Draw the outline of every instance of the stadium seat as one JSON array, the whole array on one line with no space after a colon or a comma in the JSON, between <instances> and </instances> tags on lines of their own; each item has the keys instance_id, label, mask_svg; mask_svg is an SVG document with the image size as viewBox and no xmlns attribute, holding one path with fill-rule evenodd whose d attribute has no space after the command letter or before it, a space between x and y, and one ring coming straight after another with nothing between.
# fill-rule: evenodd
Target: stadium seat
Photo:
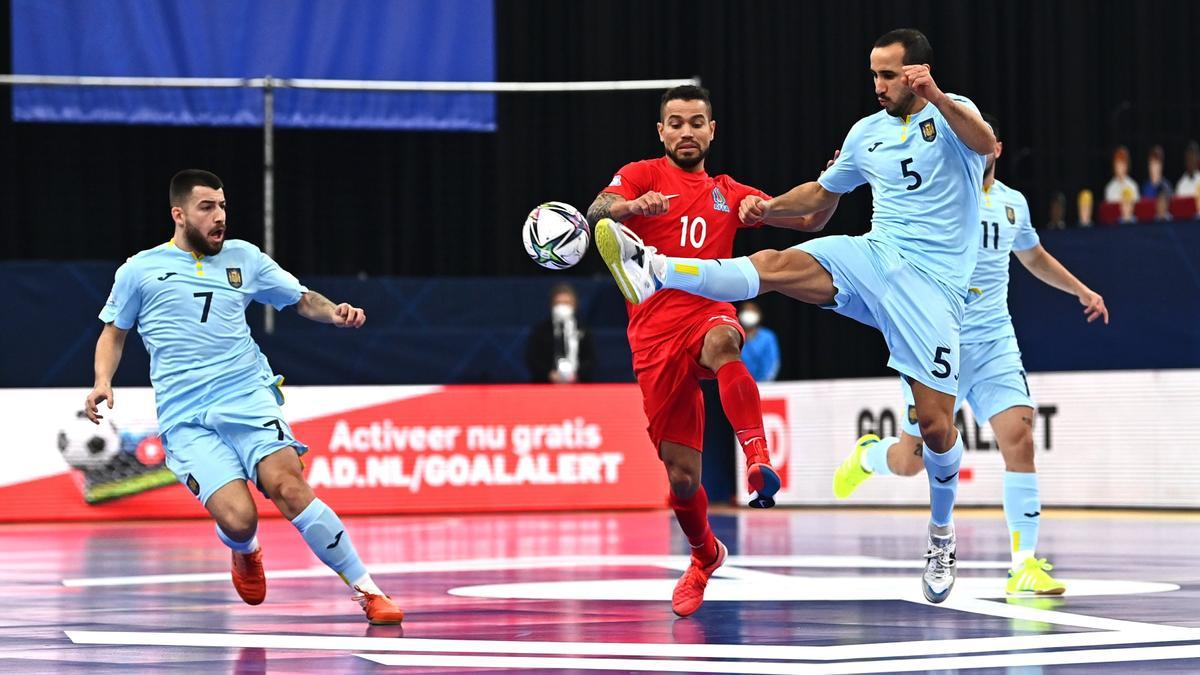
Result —
<instances>
[{"instance_id":1,"label":"stadium seat","mask_svg":"<svg viewBox=\"0 0 1200 675\"><path fill-rule=\"evenodd\" d=\"M1172 200L1170 207L1170 212L1175 220L1191 220L1196 218L1198 209L1198 198L1191 196L1175 196Z\"/></svg>"},{"instance_id":2,"label":"stadium seat","mask_svg":"<svg viewBox=\"0 0 1200 675\"><path fill-rule=\"evenodd\" d=\"M1152 198L1142 198L1135 204L1134 211L1134 217L1138 222L1147 223L1155 221L1156 211L1156 200Z\"/></svg>"},{"instance_id":3,"label":"stadium seat","mask_svg":"<svg viewBox=\"0 0 1200 675\"><path fill-rule=\"evenodd\" d=\"M1104 226L1111 226L1116 224L1120 219L1120 205L1116 202L1101 202L1096 215L1097 223Z\"/></svg>"}]
</instances>

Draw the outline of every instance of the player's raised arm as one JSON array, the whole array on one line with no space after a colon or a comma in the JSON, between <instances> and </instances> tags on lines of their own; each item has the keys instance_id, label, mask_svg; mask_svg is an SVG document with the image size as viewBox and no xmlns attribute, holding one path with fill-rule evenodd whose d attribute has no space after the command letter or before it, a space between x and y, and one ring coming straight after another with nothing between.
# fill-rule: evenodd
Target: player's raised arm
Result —
<instances>
[{"instance_id":1,"label":"player's raised arm","mask_svg":"<svg viewBox=\"0 0 1200 675\"><path fill-rule=\"evenodd\" d=\"M365 314L364 310L346 303L335 304L323 295L309 289L301 297L296 306L298 313L305 318L318 322L331 324L337 327L346 328L358 328L365 324Z\"/></svg>"},{"instance_id":2,"label":"player's raised arm","mask_svg":"<svg viewBox=\"0 0 1200 675\"><path fill-rule=\"evenodd\" d=\"M903 74L908 84L916 94L927 100L936 107L961 141L978 154L985 156L993 152L996 141L992 130L975 110L958 102L940 90L933 78L929 66L924 63L903 66Z\"/></svg>"},{"instance_id":3,"label":"player's raised arm","mask_svg":"<svg viewBox=\"0 0 1200 675\"><path fill-rule=\"evenodd\" d=\"M654 216L664 214L668 211L670 197L654 191L650 191L633 200L627 200L618 194L607 192L601 192L596 198L588 209L586 216L589 224L593 226L603 218L609 218L620 222L633 215L644 216Z\"/></svg>"},{"instance_id":4,"label":"player's raised arm","mask_svg":"<svg viewBox=\"0 0 1200 675\"><path fill-rule=\"evenodd\" d=\"M821 222L819 218L807 219L811 226L793 228L814 231L822 228L835 207L841 195L827 190L814 180L798 186L775 198L746 205L739 215L746 224L762 223L790 227L783 223L795 222L806 216L817 216L819 212L829 211ZM819 222L819 226L812 227L811 223Z\"/></svg>"},{"instance_id":5,"label":"player's raised arm","mask_svg":"<svg viewBox=\"0 0 1200 675\"><path fill-rule=\"evenodd\" d=\"M767 207L766 200L756 195L748 195L739 206L739 218L746 223L761 222L771 226L808 232L817 232L823 229L836 210L841 195L836 193L828 193L833 195L833 201L832 205L806 216L796 217L777 216L765 217ZM840 155L839 149L827 163L826 170L831 168Z\"/></svg>"},{"instance_id":6,"label":"player's raised arm","mask_svg":"<svg viewBox=\"0 0 1200 675\"><path fill-rule=\"evenodd\" d=\"M1062 291L1076 296L1084 308L1084 312L1089 323L1102 317L1105 324L1109 324L1109 312L1105 305L1103 297L1084 284L1042 246L1039 244L1027 250L1013 252L1026 269L1042 282Z\"/></svg>"},{"instance_id":7,"label":"player's raised arm","mask_svg":"<svg viewBox=\"0 0 1200 675\"><path fill-rule=\"evenodd\" d=\"M89 420L96 424L104 417L99 414L99 403L107 400L107 407L112 410L114 403L114 397L111 386L111 380L116 371L122 356L124 343L127 335L127 330L122 329L111 323L107 323L97 341L94 363L95 378L93 390L88 395L85 402L85 412Z\"/></svg>"}]
</instances>

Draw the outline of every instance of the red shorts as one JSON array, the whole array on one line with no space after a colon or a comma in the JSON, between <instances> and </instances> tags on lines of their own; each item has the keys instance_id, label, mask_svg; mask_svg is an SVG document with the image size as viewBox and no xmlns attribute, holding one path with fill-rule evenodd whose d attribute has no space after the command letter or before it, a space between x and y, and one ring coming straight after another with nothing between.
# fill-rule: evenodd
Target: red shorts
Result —
<instances>
[{"instance_id":1,"label":"red shorts","mask_svg":"<svg viewBox=\"0 0 1200 675\"><path fill-rule=\"evenodd\" d=\"M644 409L649 423L647 430L657 452L665 440L698 450L703 448L704 415L703 394L699 384L702 379L714 379L716 374L699 363L705 336L713 327L726 325L738 330L744 343L746 334L732 313L718 313L705 316L683 324L675 336L633 351L633 368L643 395Z\"/></svg>"}]
</instances>

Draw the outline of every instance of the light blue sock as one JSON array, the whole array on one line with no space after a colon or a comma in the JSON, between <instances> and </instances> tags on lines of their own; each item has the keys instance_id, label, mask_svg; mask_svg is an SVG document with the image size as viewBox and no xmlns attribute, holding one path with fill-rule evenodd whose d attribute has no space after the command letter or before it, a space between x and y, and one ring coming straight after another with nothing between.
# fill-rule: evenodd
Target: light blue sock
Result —
<instances>
[{"instance_id":1,"label":"light blue sock","mask_svg":"<svg viewBox=\"0 0 1200 675\"><path fill-rule=\"evenodd\" d=\"M952 522L952 513L957 491L959 470L964 449L961 433L954 444L947 452L939 454L932 452L926 443L923 448L923 458L930 487L931 521L935 526L944 527Z\"/></svg>"},{"instance_id":2,"label":"light blue sock","mask_svg":"<svg viewBox=\"0 0 1200 675\"><path fill-rule=\"evenodd\" d=\"M888 450L900 440L896 437L886 437L869 446L863 456L863 468L875 475L880 476L887 476L894 475L887 463Z\"/></svg>"},{"instance_id":3,"label":"light blue sock","mask_svg":"<svg viewBox=\"0 0 1200 675\"><path fill-rule=\"evenodd\" d=\"M1019 473L1005 471L1003 483L1004 511L1010 534L1014 567L1022 563L1025 558L1032 557L1036 549L1038 539L1040 516L1040 497L1036 473Z\"/></svg>"},{"instance_id":4,"label":"light blue sock","mask_svg":"<svg viewBox=\"0 0 1200 675\"><path fill-rule=\"evenodd\" d=\"M253 552L259 548L256 533L251 536L247 541L241 542L235 540L228 536L221 528L219 524L216 524L216 531L218 538L228 547L234 551L239 553L248 554Z\"/></svg>"},{"instance_id":5,"label":"light blue sock","mask_svg":"<svg viewBox=\"0 0 1200 675\"><path fill-rule=\"evenodd\" d=\"M298 516L291 521L301 534L310 548L318 558L342 577L343 581L352 586L367 575L367 571L360 559L342 523L336 513L319 499L314 499Z\"/></svg>"},{"instance_id":6,"label":"light blue sock","mask_svg":"<svg viewBox=\"0 0 1200 675\"><path fill-rule=\"evenodd\" d=\"M748 257L719 260L668 257L666 261L662 282L663 287L685 291L717 301L731 302L755 298L759 295L760 280L757 272Z\"/></svg>"}]
</instances>

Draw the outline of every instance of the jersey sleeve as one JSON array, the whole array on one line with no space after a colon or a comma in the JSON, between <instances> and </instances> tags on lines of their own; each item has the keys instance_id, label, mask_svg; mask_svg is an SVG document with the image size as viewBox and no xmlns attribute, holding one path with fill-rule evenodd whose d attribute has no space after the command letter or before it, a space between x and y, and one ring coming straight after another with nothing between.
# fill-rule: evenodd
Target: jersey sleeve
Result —
<instances>
[{"instance_id":1,"label":"jersey sleeve","mask_svg":"<svg viewBox=\"0 0 1200 675\"><path fill-rule=\"evenodd\" d=\"M98 316L100 320L106 323L111 323L123 330L129 330L136 324L141 306L141 293L138 276L132 260L128 261L119 267L115 275L114 283L106 302Z\"/></svg>"},{"instance_id":2,"label":"jersey sleeve","mask_svg":"<svg viewBox=\"0 0 1200 675\"><path fill-rule=\"evenodd\" d=\"M1035 247L1040 243L1040 239L1036 231L1033 227L1030 212L1027 201L1022 198L1020 206L1018 210L1018 229L1013 242L1013 251L1023 251L1031 249Z\"/></svg>"},{"instance_id":3,"label":"jersey sleeve","mask_svg":"<svg viewBox=\"0 0 1200 675\"><path fill-rule=\"evenodd\" d=\"M647 192L650 181L650 174L644 162L632 162L622 167L612 178L609 184L602 192L617 194L627 200L636 199Z\"/></svg>"},{"instance_id":4,"label":"jersey sleeve","mask_svg":"<svg viewBox=\"0 0 1200 675\"><path fill-rule=\"evenodd\" d=\"M255 281L256 288L251 297L258 302L271 305L278 310L296 303L308 289L300 283L296 277L282 268L271 258L261 251L256 250L258 265Z\"/></svg>"},{"instance_id":5,"label":"jersey sleeve","mask_svg":"<svg viewBox=\"0 0 1200 675\"><path fill-rule=\"evenodd\" d=\"M859 186L865 183L866 179L857 165L856 157L860 134L860 124L856 124L848 133L840 149L840 154L832 166L821 174L817 181L827 191L838 194L844 194L852 191Z\"/></svg>"}]
</instances>

